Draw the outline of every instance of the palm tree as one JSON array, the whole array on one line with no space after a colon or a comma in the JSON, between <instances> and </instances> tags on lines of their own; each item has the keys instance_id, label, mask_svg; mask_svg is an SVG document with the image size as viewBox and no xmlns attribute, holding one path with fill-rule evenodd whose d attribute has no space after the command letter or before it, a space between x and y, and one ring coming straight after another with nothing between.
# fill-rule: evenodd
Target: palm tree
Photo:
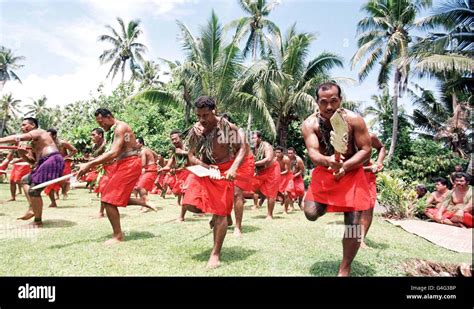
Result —
<instances>
[{"instance_id":1,"label":"palm tree","mask_svg":"<svg viewBox=\"0 0 474 309\"><path fill-rule=\"evenodd\" d=\"M13 70L19 69L24 66L18 63L18 62L26 58L22 56L15 56L11 50L3 46L0 46L0 91L2 90L6 82L10 80L15 80L21 83L21 81L17 74Z\"/></svg>"},{"instance_id":2,"label":"palm tree","mask_svg":"<svg viewBox=\"0 0 474 309\"><path fill-rule=\"evenodd\" d=\"M278 3L277 1L257 0L238 0L238 2L244 12L250 15L233 21L228 26L232 28L240 28L239 41L248 35L243 52L244 57L248 56L249 51L252 51L252 58L254 62L257 60L257 51L260 50L262 57L265 52L266 40L264 31L265 29L271 34L276 35L280 35L280 31L277 25L266 18ZM247 130L250 132L252 120L252 114L249 112L248 119Z\"/></svg>"},{"instance_id":3,"label":"palm tree","mask_svg":"<svg viewBox=\"0 0 474 309\"><path fill-rule=\"evenodd\" d=\"M143 63L143 67L138 66L134 72L134 79L138 80L140 83L139 89L144 89L162 86L165 84L160 81L160 65L152 61L146 61Z\"/></svg>"},{"instance_id":4,"label":"palm tree","mask_svg":"<svg viewBox=\"0 0 474 309\"><path fill-rule=\"evenodd\" d=\"M231 42L225 43L221 24L213 10L206 26L202 27L198 38L194 37L186 25L179 21L177 23L181 31L182 45L187 54L185 62L172 67L173 73L179 73L177 76L173 74L173 79L178 78L176 82L183 91L156 89L143 91L138 96L155 103L166 104L181 104L185 107L190 106L195 99L201 95L206 95L215 98L220 110L239 104L256 106L262 103L258 99L236 87L239 76L245 68L242 64L243 58L237 46L237 35L233 36ZM267 123L269 127L275 129L271 116L266 109L255 109L257 115Z\"/></svg>"},{"instance_id":5,"label":"palm tree","mask_svg":"<svg viewBox=\"0 0 474 309\"><path fill-rule=\"evenodd\" d=\"M431 6L431 0L370 0L361 8L369 15L358 22L358 44L359 48L352 58L352 69L366 56L366 59L358 73L360 82L365 79L376 63L380 64L380 69L378 73L378 84L380 88L384 87L388 82L391 74L393 73L393 94L392 101L393 119L391 144L387 158L389 160L392 158L396 147L398 127L398 99L407 85L409 69L409 63L396 63L397 58L404 58L408 56L409 43L413 40L413 35L409 32L417 26L415 20L417 16L422 10Z\"/></svg>"},{"instance_id":6,"label":"palm tree","mask_svg":"<svg viewBox=\"0 0 474 309\"><path fill-rule=\"evenodd\" d=\"M17 117L17 115L19 112L19 106L18 106L21 101L17 99L14 99L11 93L9 94L4 94L0 101L2 120L0 127L0 136L3 136L3 134L7 127L7 123L9 119Z\"/></svg>"},{"instance_id":7,"label":"palm tree","mask_svg":"<svg viewBox=\"0 0 474 309\"><path fill-rule=\"evenodd\" d=\"M307 59L311 43L315 40L314 34L306 33L296 33L294 24L289 30L285 38L281 40L278 34L269 39L269 52L267 59L257 62L245 72L238 85L264 104L251 107L267 109L276 123L277 142L283 147L287 147L287 137L289 125L296 120L301 120L316 109L315 95L314 90L317 84L330 79L329 71L336 66L343 67L343 60L338 56L328 52L323 52L309 61Z\"/></svg>"},{"instance_id":8,"label":"palm tree","mask_svg":"<svg viewBox=\"0 0 474 309\"><path fill-rule=\"evenodd\" d=\"M453 111L453 106L449 100L438 100L433 92L423 88L415 84L415 90L408 89L408 92L416 109L414 109L412 118L414 123L421 131L420 135L433 139L439 139L443 140L449 148L462 157L466 157L466 152L470 151L469 135L472 133L470 120L471 122L472 109L466 101L462 100L456 104Z\"/></svg>"},{"instance_id":9,"label":"palm tree","mask_svg":"<svg viewBox=\"0 0 474 309\"><path fill-rule=\"evenodd\" d=\"M117 20L120 26L119 32L109 25L104 26L113 34L104 34L99 36L97 40L104 42L108 42L112 44L112 48L106 50L100 55L99 59L101 64L113 62L107 75L108 78L112 73L112 79L114 78L120 68L122 74L122 81L123 83L127 61L129 61L129 66L132 73L136 70L139 62L144 62L142 54L147 50L146 46L141 43L138 43L137 40L142 31L139 27L140 21L138 20L133 20L128 23L127 28L125 28L125 24L121 18L117 17Z\"/></svg>"},{"instance_id":10,"label":"palm tree","mask_svg":"<svg viewBox=\"0 0 474 309\"><path fill-rule=\"evenodd\" d=\"M51 112L51 108L47 107L46 104L47 100L46 96L42 96L42 97L36 100L33 100L33 103L25 106L27 110L27 111L25 115L37 118L37 119L41 126L45 126L44 120L48 117Z\"/></svg>"}]
</instances>

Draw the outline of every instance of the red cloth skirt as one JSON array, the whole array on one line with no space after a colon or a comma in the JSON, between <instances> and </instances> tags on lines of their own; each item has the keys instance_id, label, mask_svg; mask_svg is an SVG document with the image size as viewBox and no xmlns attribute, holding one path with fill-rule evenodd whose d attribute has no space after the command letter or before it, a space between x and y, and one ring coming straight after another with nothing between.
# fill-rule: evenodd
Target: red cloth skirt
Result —
<instances>
[{"instance_id":1,"label":"red cloth skirt","mask_svg":"<svg viewBox=\"0 0 474 309\"><path fill-rule=\"evenodd\" d=\"M172 180L169 181L173 183L171 187L171 189L174 195L182 195L186 192L186 188L185 184L186 180L191 173L185 168L175 173L175 177L174 184Z\"/></svg>"},{"instance_id":2,"label":"red cloth skirt","mask_svg":"<svg viewBox=\"0 0 474 309\"><path fill-rule=\"evenodd\" d=\"M115 170L117 167L117 162L113 162L113 163L107 165L103 165L104 173L99 179L98 185L96 187L94 191L97 193L102 193L102 189L105 187L108 182L110 178L110 175L115 172Z\"/></svg>"},{"instance_id":3,"label":"red cloth skirt","mask_svg":"<svg viewBox=\"0 0 474 309\"><path fill-rule=\"evenodd\" d=\"M136 186L138 187L136 188L142 188L149 192L153 190L154 184L155 179L156 181L157 175L157 166L155 165L150 165L145 169L145 173L141 174L141 175Z\"/></svg>"},{"instance_id":4,"label":"red cloth skirt","mask_svg":"<svg viewBox=\"0 0 474 309\"><path fill-rule=\"evenodd\" d=\"M214 180L207 177L199 177L191 173L190 174L187 181L189 185L183 199L182 204L194 206L200 209L204 212L214 214L220 216L227 216L232 212L234 196L234 182L225 180ZM222 175L231 167L233 160L217 165Z\"/></svg>"},{"instance_id":5,"label":"red cloth skirt","mask_svg":"<svg viewBox=\"0 0 474 309\"><path fill-rule=\"evenodd\" d=\"M291 198L295 199L293 198L303 197L305 193L305 189L304 182L302 175L301 174L293 178L294 190L291 194Z\"/></svg>"},{"instance_id":6,"label":"red cloth skirt","mask_svg":"<svg viewBox=\"0 0 474 309\"><path fill-rule=\"evenodd\" d=\"M294 195L294 189L293 174L292 172L288 172L287 174L282 175L280 174L279 188L278 192L282 194L288 193L291 195L289 196Z\"/></svg>"},{"instance_id":7,"label":"red cloth skirt","mask_svg":"<svg viewBox=\"0 0 474 309\"><path fill-rule=\"evenodd\" d=\"M50 192L53 191L59 192L63 183L65 182L68 183L70 182L70 178L67 179L58 183L55 183L50 185L45 188L44 193L48 196ZM71 173L72 173L72 161L64 161L64 168L61 176L67 175Z\"/></svg>"},{"instance_id":8,"label":"red cloth skirt","mask_svg":"<svg viewBox=\"0 0 474 309\"><path fill-rule=\"evenodd\" d=\"M375 204L377 197L376 177L377 176L373 173L369 171L365 171L364 173L366 177L369 186L369 190L371 202L371 207L372 209L375 205Z\"/></svg>"},{"instance_id":9,"label":"red cloth skirt","mask_svg":"<svg viewBox=\"0 0 474 309\"><path fill-rule=\"evenodd\" d=\"M13 167L10 176L10 182L20 182L21 178L22 178L28 174L31 173L32 169L31 169L30 165L21 165L13 164Z\"/></svg>"},{"instance_id":10,"label":"red cloth skirt","mask_svg":"<svg viewBox=\"0 0 474 309\"><path fill-rule=\"evenodd\" d=\"M258 172L258 174L254 177L253 186L254 187L253 192L261 191L259 192L268 198L276 198L278 193L280 177L280 167L279 163L275 161L272 165Z\"/></svg>"},{"instance_id":11,"label":"red cloth skirt","mask_svg":"<svg viewBox=\"0 0 474 309\"><path fill-rule=\"evenodd\" d=\"M94 170L86 174L84 181L89 183L93 182L97 180L99 174L97 170Z\"/></svg>"},{"instance_id":12,"label":"red cloth skirt","mask_svg":"<svg viewBox=\"0 0 474 309\"><path fill-rule=\"evenodd\" d=\"M370 190L362 166L347 173L338 181L336 181L332 170L328 170L326 167L318 166L312 171L312 180L306 195L305 201L310 201L317 202L321 204L327 205L326 212L346 212L361 211L370 209L371 205Z\"/></svg>"},{"instance_id":13,"label":"red cloth skirt","mask_svg":"<svg viewBox=\"0 0 474 309\"><path fill-rule=\"evenodd\" d=\"M234 183L236 187L238 187L243 191L252 191L253 189L253 180L255 168L255 163L254 158L252 154L248 154L244 159L242 163L237 170L237 176Z\"/></svg>"},{"instance_id":14,"label":"red cloth skirt","mask_svg":"<svg viewBox=\"0 0 474 309\"><path fill-rule=\"evenodd\" d=\"M101 190L101 201L118 207L123 207L127 206L131 194L141 174L141 158L136 156L131 156L117 161L115 170L110 174L107 182Z\"/></svg>"}]
</instances>

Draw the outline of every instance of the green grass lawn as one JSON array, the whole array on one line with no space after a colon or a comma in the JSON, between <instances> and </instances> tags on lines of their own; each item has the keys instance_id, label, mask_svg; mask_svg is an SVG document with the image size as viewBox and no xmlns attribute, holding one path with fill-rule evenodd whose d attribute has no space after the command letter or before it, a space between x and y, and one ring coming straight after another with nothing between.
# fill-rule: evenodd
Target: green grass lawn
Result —
<instances>
[{"instance_id":1,"label":"green grass lawn","mask_svg":"<svg viewBox=\"0 0 474 309\"><path fill-rule=\"evenodd\" d=\"M123 229L126 233L126 242L113 246L105 246L103 242L111 237L111 227L107 219L91 219L98 212L99 200L82 188L71 191L69 200L59 200L57 210L45 207L43 215L44 228L32 231L22 228L27 223L14 219L24 213L27 207L24 195L19 195L17 201L0 203L0 276L335 276L342 253L341 234L338 227L343 223L343 215L329 213L316 222L307 221L300 210L287 215L282 214L282 206L276 205L275 218L272 222L265 221L265 208L253 211L249 209L251 202L248 200L244 215L243 237L239 239L232 236L233 227L229 228L222 252L222 266L214 270L205 269L212 245L212 236L208 223L209 217L198 217L188 212L186 223L173 223L179 212L175 198L168 197L164 200L153 194L151 199L161 209L156 213L139 213L139 207L131 206L121 210ZM452 252L434 245L423 239L408 233L376 217L366 242L371 248L360 250L353 264L353 276L405 276L400 264L407 260L417 258L443 262L471 262L471 255ZM9 199L9 185L0 183L0 202ZM45 205L49 206L49 199L43 197Z\"/></svg>"}]
</instances>

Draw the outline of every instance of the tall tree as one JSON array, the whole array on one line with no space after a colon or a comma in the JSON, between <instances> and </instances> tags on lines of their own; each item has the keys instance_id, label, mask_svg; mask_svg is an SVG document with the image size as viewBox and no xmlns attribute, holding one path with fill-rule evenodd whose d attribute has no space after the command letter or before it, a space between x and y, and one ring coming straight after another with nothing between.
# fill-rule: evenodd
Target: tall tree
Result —
<instances>
[{"instance_id":1,"label":"tall tree","mask_svg":"<svg viewBox=\"0 0 474 309\"><path fill-rule=\"evenodd\" d=\"M267 109L276 123L277 142L282 146L286 148L288 131L291 122L304 119L310 113L314 112L316 106L314 89L317 84L330 79L329 72L332 68L344 66L342 58L330 52L324 52L316 56L312 60L307 60L311 44L315 39L314 35L307 33L297 33L294 24L288 31L283 41L279 35L274 35L269 41L269 47L270 51L267 58L256 63L245 72L238 85L264 104L253 107Z\"/></svg>"},{"instance_id":2,"label":"tall tree","mask_svg":"<svg viewBox=\"0 0 474 309\"><path fill-rule=\"evenodd\" d=\"M140 83L139 89L144 89L163 86L164 84L160 79L160 65L152 61L145 61L142 66L137 67L134 73L134 79L138 80Z\"/></svg>"},{"instance_id":3,"label":"tall tree","mask_svg":"<svg viewBox=\"0 0 474 309\"><path fill-rule=\"evenodd\" d=\"M359 71L358 75L360 82L364 80L377 63L380 64L377 82L380 88L386 86L389 81L391 73L393 76L393 93L392 100L393 122L392 126L393 130L389 152L387 158L389 160L393 157L395 150L397 141L398 115L398 99L406 88L410 66L405 62L395 62L399 58L404 58L408 56L409 43L413 40L413 34L409 32L417 27L416 20L417 16L422 10L431 6L432 0L370 0L361 8L368 16L359 21L357 27L359 48L352 58L352 69L364 58L366 58Z\"/></svg>"},{"instance_id":4,"label":"tall tree","mask_svg":"<svg viewBox=\"0 0 474 309\"><path fill-rule=\"evenodd\" d=\"M109 25L104 26L112 33L110 34L99 35L98 40L104 42L112 43L112 48L106 50L100 55L99 59L101 64L113 62L107 75L108 78L112 73L112 80L120 69L122 73L122 81L123 83L127 62L129 62L129 66L132 73L135 71L138 66L138 62L144 62L143 56L142 54L146 52L147 48L144 44L137 42L139 36L142 32L139 26L140 22L139 20L133 20L128 23L126 28L122 18L116 17L120 27L118 31Z\"/></svg>"},{"instance_id":5,"label":"tall tree","mask_svg":"<svg viewBox=\"0 0 474 309\"><path fill-rule=\"evenodd\" d=\"M22 56L15 56L11 50L3 46L0 46L0 91L2 90L6 82L10 80L15 80L21 83L20 79L14 70L15 70L20 68L24 66L18 63L26 58Z\"/></svg>"},{"instance_id":6,"label":"tall tree","mask_svg":"<svg viewBox=\"0 0 474 309\"><path fill-rule=\"evenodd\" d=\"M1 112L2 118L0 126L0 136L3 136L4 132L7 127L8 121L9 119L17 117L17 115L19 112L19 105L21 101L17 99L14 99L11 93L10 94L6 94L1 98L0 103Z\"/></svg>"},{"instance_id":7,"label":"tall tree","mask_svg":"<svg viewBox=\"0 0 474 309\"><path fill-rule=\"evenodd\" d=\"M245 58L251 50L252 54L252 58L254 62L257 61L257 53L260 49L260 54L264 57L266 44L265 31L266 30L271 34L280 36L280 31L277 25L268 19L266 18L278 3L278 1L256 0L238 0L239 5L245 13L249 15L233 21L229 25L229 27L241 29L239 34L238 32L238 42L247 36L247 38L243 52ZM252 115L250 112L248 118L247 130L251 131Z\"/></svg>"}]
</instances>

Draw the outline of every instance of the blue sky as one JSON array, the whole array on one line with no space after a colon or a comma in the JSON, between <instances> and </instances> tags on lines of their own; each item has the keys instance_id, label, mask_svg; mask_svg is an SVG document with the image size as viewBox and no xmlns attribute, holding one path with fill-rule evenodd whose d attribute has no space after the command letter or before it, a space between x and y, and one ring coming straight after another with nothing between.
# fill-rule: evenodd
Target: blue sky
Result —
<instances>
[{"instance_id":1,"label":"blue sky","mask_svg":"<svg viewBox=\"0 0 474 309\"><path fill-rule=\"evenodd\" d=\"M217 14L221 23L225 24L244 15L236 0L103 0L34 0L0 0L0 44L12 49L16 54L25 56L24 67L17 71L24 84L11 82L6 84L3 92L10 92L27 104L43 95L47 96L50 105L65 105L77 100L86 99L95 94L98 85L103 81L107 92L117 84L105 79L109 65L99 65L98 55L109 45L96 41L99 35L108 32L103 26L107 24L117 28L116 16L122 17L126 22L131 19L139 19L144 33L140 41L150 47L145 58L155 60L159 57L174 60L181 60L184 55L180 48L176 19L182 20L196 35L200 25L205 24L213 8ZM350 59L356 50L356 24L365 15L359 10L364 1L358 0L282 0L269 17L273 21L284 31L296 22L298 31L310 32L317 35L317 40L312 44L310 58L323 51L331 51L343 57L345 61L345 69L336 69L331 72L332 76L357 78L357 69L350 70ZM344 87L348 99L362 101L370 105L370 97L378 92L376 84L376 69L362 84ZM435 84L431 81L422 81L421 84L433 88Z\"/></svg>"}]
</instances>

